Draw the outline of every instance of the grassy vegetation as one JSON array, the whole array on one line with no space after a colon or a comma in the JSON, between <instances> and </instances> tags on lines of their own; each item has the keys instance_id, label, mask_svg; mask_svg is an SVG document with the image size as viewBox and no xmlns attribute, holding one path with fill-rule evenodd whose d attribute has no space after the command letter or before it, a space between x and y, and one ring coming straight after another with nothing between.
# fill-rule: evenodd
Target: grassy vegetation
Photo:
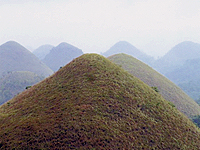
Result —
<instances>
[{"instance_id":1,"label":"grassy vegetation","mask_svg":"<svg viewBox=\"0 0 200 150\"><path fill-rule=\"evenodd\" d=\"M44 79L44 77L39 76L34 73L27 71L14 71L16 72L12 72L4 73L4 74L0 79L0 105L9 100L19 93L25 90L27 86L30 86L37 83L38 82Z\"/></svg>"},{"instance_id":2,"label":"grassy vegetation","mask_svg":"<svg viewBox=\"0 0 200 150\"><path fill-rule=\"evenodd\" d=\"M179 110L190 118L194 117L192 116L200 115L200 108L198 104L192 99L187 95L178 87L173 83L162 75L157 72L147 65L138 60L131 56L124 54L119 54L109 57L109 59L119 65L133 75L137 77L147 84L151 87L156 87L160 94L167 100L173 103L176 107Z\"/></svg>"},{"instance_id":3,"label":"grassy vegetation","mask_svg":"<svg viewBox=\"0 0 200 150\"><path fill-rule=\"evenodd\" d=\"M104 57L96 54L86 54L73 61L45 80L23 92L7 103L0 107L0 147L3 149L98 149L200 149L200 132L192 122L175 108L170 105L167 101L163 99L161 95L153 89Z\"/></svg>"}]
</instances>

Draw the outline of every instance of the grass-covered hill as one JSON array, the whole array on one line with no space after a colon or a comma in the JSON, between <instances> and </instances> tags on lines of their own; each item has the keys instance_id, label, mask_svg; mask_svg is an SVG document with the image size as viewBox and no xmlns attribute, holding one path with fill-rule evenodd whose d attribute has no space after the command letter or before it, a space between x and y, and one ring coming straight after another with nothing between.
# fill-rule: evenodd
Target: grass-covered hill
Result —
<instances>
[{"instance_id":1,"label":"grass-covered hill","mask_svg":"<svg viewBox=\"0 0 200 150\"><path fill-rule=\"evenodd\" d=\"M107 59L102 56L95 54L85 54L72 61L53 75L27 90L0 107L0 145L2 149L95 149L200 149L200 132L196 127L186 116L181 113L167 101L162 98L162 96L144 83Z\"/></svg>"},{"instance_id":2,"label":"grass-covered hill","mask_svg":"<svg viewBox=\"0 0 200 150\"><path fill-rule=\"evenodd\" d=\"M157 87L159 91L160 94L167 100L171 102L182 112L190 118L196 115L200 115L200 106L191 98L172 82L162 75L147 65L133 57L129 55L123 54L117 54L110 57L108 58L112 61L119 65L133 75L137 77L147 84L151 87Z\"/></svg>"},{"instance_id":3,"label":"grass-covered hill","mask_svg":"<svg viewBox=\"0 0 200 150\"><path fill-rule=\"evenodd\" d=\"M111 47L110 49L103 53L103 55L107 57L115 54L124 53L132 56L148 64L152 64L154 62L154 58L146 54L128 42L126 41L120 41L118 42Z\"/></svg>"},{"instance_id":4,"label":"grass-covered hill","mask_svg":"<svg viewBox=\"0 0 200 150\"><path fill-rule=\"evenodd\" d=\"M5 73L13 71L28 71L33 72L39 75L45 76L45 77L50 75L53 74L53 71L47 66L37 58L37 57L24 47L18 43L13 41L10 41L5 43L0 46L0 75L1 77L2 73Z\"/></svg>"},{"instance_id":5,"label":"grass-covered hill","mask_svg":"<svg viewBox=\"0 0 200 150\"><path fill-rule=\"evenodd\" d=\"M54 46L47 44L45 45L43 45L39 47L33 51L33 54L41 60L45 58L45 57L50 51Z\"/></svg>"},{"instance_id":6,"label":"grass-covered hill","mask_svg":"<svg viewBox=\"0 0 200 150\"><path fill-rule=\"evenodd\" d=\"M19 93L25 90L27 86L28 87L31 86L44 79L44 77L39 76L34 73L26 71L17 71L15 72L10 72L6 74L3 75L0 79L0 105L9 100Z\"/></svg>"},{"instance_id":7,"label":"grass-covered hill","mask_svg":"<svg viewBox=\"0 0 200 150\"><path fill-rule=\"evenodd\" d=\"M42 61L54 71L60 70L59 69L59 68L64 66L71 61L76 58L83 54L82 50L74 46L64 42L62 43L61 43L57 46L51 49L50 51L45 57Z\"/></svg>"}]
</instances>

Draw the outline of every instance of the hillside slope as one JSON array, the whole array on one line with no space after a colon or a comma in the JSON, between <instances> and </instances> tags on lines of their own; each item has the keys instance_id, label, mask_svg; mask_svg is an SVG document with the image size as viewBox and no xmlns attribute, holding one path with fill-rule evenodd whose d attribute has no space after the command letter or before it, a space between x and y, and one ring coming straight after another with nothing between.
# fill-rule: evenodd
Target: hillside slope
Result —
<instances>
[{"instance_id":1,"label":"hillside slope","mask_svg":"<svg viewBox=\"0 0 200 150\"><path fill-rule=\"evenodd\" d=\"M110 57L108 58L112 61L121 66L130 73L140 79L151 87L157 87L160 92L160 93L165 99L174 103L176 107L177 108L182 112L189 117L192 117L196 115L200 115L200 106L192 99L187 95L178 87L173 83L165 77L147 65L143 63L135 58L129 55L123 54L117 54Z\"/></svg>"},{"instance_id":2,"label":"hillside slope","mask_svg":"<svg viewBox=\"0 0 200 150\"><path fill-rule=\"evenodd\" d=\"M42 61L54 71L57 71L59 68L64 66L71 61L79 56L83 54L82 50L78 49L78 48L71 45L67 43L63 42L64 43L61 43L57 46L53 48L52 49L46 56Z\"/></svg>"},{"instance_id":3,"label":"hillside slope","mask_svg":"<svg viewBox=\"0 0 200 150\"><path fill-rule=\"evenodd\" d=\"M132 56L148 64L152 64L154 61L153 57L151 57L147 55L143 52L141 51L131 44L125 41L120 41L118 42L110 48L110 49L103 53L103 55L107 57L115 54L124 53Z\"/></svg>"},{"instance_id":4,"label":"hillside slope","mask_svg":"<svg viewBox=\"0 0 200 150\"><path fill-rule=\"evenodd\" d=\"M39 75L45 76L45 77L50 75L54 72L52 70L43 63L33 54L24 47L18 43L13 41L9 41L0 46L0 67L1 65L0 72L0 76L4 73L10 72L13 71L28 71L33 72Z\"/></svg>"},{"instance_id":5,"label":"hillside slope","mask_svg":"<svg viewBox=\"0 0 200 150\"><path fill-rule=\"evenodd\" d=\"M14 72L10 72L6 74L2 75L4 76L0 78L0 105L9 100L19 93L25 90L27 88L25 87L31 86L44 79L44 77L39 76L34 73L26 71L18 71Z\"/></svg>"},{"instance_id":6,"label":"hillside slope","mask_svg":"<svg viewBox=\"0 0 200 150\"><path fill-rule=\"evenodd\" d=\"M135 77L102 56L95 54L85 54L70 63L61 69L52 76L48 78L17 96L6 104L0 107L0 138L0 145L2 149L58 149L200 149L200 132L189 119L172 106L151 88Z\"/></svg>"}]
</instances>

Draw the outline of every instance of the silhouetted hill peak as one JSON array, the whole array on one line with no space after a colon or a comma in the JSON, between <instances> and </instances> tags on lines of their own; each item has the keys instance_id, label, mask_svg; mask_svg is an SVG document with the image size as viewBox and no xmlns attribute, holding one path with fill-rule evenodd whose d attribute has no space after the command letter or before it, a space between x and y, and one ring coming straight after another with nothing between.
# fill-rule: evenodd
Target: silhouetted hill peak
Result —
<instances>
[{"instance_id":1,"label":"silhouetted hill peak","mask_svg":"<svg viewBox=\"0 0 200 150\"><path fill-rule=\"evenodd\" d=\"M0 46L0 67L1 65L0 72L0 76L4 73L12 71L28 71L33 72L39 75L45 76L45 77L50 75L54 72L52 70L43 63L32 53L24 47L18 43L14 41L8 41Z\"/></svg>"},{"instance_id":2,"label":"silhouetted hill peak","mask_svg":"<svg viewBox=\"0 0 200 150\"><path fill-rule=\"evenodd\" d=\"M173 47L169 52L159 59L154 63L154 68L163 74L165 74L169 73L183 65L187 60L192 59L200 58L200 44L189 41L185 41L185 42L180 43Z\"/></svg>"},{"instance_id":3,"label":"silhouetted hill peak","mask_svg":"<svg viewBox=\"0 0 200 150\"><path fill-rule=\"evenodd\" d=\"M70 44L64 42L62 43L61 43L57 46L51 49L50 53L46 55L46 56L43 60L44 63L49 66L52 70L56 71L61 67L65 65L75 58L83 54L82 50Z\"/></svg>"},{"instance_id":4,"label":"silhouetted hill peak","mask_svg":"<svg viewBox=\"0 0 200 150\"><path fill-rule=\"evenodd\" d=\"M45 57L50 51L54 46L47 44L48 45L43 45L39 47L35 50L34 49L33 54L39 58L41 60L45 58Z\"/></svg>"},{"instance_id":5,"label":"silhouetted hill peak","mask_svg":"<svg viewBox=\"0 0 200 150\"><path fill-rule=\"evenodd\" d=\"M148 64L152 64L154 62L154 58L145 54L145 53L141 51L131 44L129 42L125 41L120 41L118 42L110 48L110 49L103 53L103 55L107 57L115 54L124 53L132 56Z\"/></svg>"}]
</instances>

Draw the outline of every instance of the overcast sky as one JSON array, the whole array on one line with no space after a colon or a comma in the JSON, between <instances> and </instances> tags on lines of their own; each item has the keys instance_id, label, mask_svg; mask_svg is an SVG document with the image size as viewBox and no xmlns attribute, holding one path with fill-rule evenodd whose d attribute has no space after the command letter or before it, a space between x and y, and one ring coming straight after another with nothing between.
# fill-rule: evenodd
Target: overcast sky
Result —
<instances>
[{"instance_id":1,"label":"overcast sky","mask_svg":"<svg viewBox=\"0 0 200 150\"><path fill-rule=\"evenodd\" d=\"M200 43L200 0L114 0L2 0L0 3L0 45L12 39L26 47L31 47L34 49L44 44L51 44L55 46L62 42L66 42L75 46L81 49L85 52L103 52L107 50L117 42L122 40L127 41L139 49L150 55L158 56L162 56L174 46L183 41L191 41Z\"/></svg>"}]
</instances>

